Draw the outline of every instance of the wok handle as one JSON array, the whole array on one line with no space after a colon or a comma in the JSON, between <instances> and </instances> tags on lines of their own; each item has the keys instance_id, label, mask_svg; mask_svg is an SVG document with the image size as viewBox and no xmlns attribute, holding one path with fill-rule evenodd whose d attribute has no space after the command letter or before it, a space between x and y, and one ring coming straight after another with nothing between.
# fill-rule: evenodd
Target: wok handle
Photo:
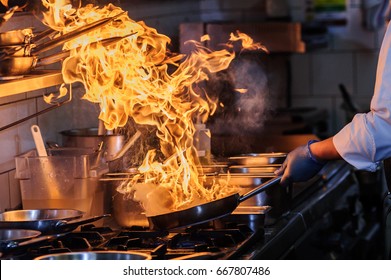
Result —
<instances>
[{"instance_id":1,"label":"wok handle","mask_svg":"<svg viewBox=\"0 0 391 280\"><path fill-rule=\"evenodd\" d=\"M260 185L248 192L244 194L239 197L238 202L240 203L263 191L276 184L280 182L282 176L278 176L271 179Z\"/></svg>"}]
</instances>

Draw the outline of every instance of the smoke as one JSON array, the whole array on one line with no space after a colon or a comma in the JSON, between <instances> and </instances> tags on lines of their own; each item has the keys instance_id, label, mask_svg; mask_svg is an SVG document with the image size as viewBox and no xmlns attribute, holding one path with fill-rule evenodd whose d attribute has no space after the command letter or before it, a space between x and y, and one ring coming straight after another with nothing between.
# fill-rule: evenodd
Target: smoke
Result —
<instances>
[{"instance_id":1,"label":"smoke","mask_svg":"<svg viewBox=\"0 0 391 280\"><path fill-rule=\"evenodd\" d=\"M214 134L230 134L259 133L263 127L271 108L271 100L268 85L268 77L264 69L265 67L257 57L255 60L253 55L243 55L235 59L227 70L222 74L218 74L211 78L208 85L208 92L212 92L211 95L218 99L219 107L214 116L211 116L209 127Z\"/></svg>"}]
</instances>

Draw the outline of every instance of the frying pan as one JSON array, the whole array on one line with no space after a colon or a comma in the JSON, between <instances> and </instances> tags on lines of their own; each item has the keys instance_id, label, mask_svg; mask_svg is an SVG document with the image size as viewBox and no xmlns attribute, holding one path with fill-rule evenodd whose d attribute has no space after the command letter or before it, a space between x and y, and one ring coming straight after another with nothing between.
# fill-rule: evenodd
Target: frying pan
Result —
<instances>
[{"instance_id":1,"label":"frying pan","mask_svg":"<svg viewBox=\"0 0 391 280\"><path fill-rule=\"evenodd\" d=\"M40 231L43 234L64 233L76 229L78 226L96 221L104 217L111 216L108 214L84 218L82 218L84 212L72 209L32 209L30 210L17 210L5 212L0 214L0 229L27 229Z\"/></svg>"},{"instance_id":2,"label":"frying pan","mask_svg":"<svg viewBox=\"0 0 391 280\"><path fill-rule=\"evenodd\" d=\"M182 210L176 211L170 213L153 216L147 216L150 228L154 230L159 230L170 229L195 225L219 218L226 216L233 212L241 202L265 190L271 186L277 183L281 180L281 176L278 176L271 179L242 195L238 193L216 200Z\"/></svg>"},{"instance_id":3,"label":"frying pan","mask_svg":"<svg viewBox=\"0 0 391 280\"><path fill-rule=\"evenodd\" d=\"M28 247L34 244L37 244L48 241L55 238L57 236L46 235L48 236L42 236L40 231L33 230L17 229L0 229L0 253L6 253L20 249Z\"/></svg>"},{"instance_id":4,"label":"frying pan","mask_svg":"<svg viewBox=\"0 0 391 280\"><path fill-rule=\"evenodd\" d=\"M35 260L151 260L152 256L146 253L141 252L125 251L87 251L85 252L72 252L52 254L45 255L35 258Z\"/></svg>"}]
</instances>

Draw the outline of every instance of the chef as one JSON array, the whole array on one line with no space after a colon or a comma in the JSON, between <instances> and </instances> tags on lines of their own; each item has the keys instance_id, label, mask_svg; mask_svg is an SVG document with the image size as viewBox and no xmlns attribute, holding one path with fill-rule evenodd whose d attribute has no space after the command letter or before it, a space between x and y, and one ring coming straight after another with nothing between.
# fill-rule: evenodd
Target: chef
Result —
<instances>
[{"instance_id":1,"label":"chef","mask_svg":"<svg viewBox=\"0 0 391 280\"><path fill-rule=\"evenodd\" d=\"M306 181L318 173L327 161L331 160L342 159L358 169L362 170L375 171L381 161L391 157L391 27L388 25L379 54L374 92L371 102L369 112L356 114L352 121L342 128L338 133L331 137L322 141L311 140L305 145L296 148L288 154L285 161L280 169L276 171L276 175L282 175L281 184L286 185L290 183Z\"/></svg>"}]
</instances>

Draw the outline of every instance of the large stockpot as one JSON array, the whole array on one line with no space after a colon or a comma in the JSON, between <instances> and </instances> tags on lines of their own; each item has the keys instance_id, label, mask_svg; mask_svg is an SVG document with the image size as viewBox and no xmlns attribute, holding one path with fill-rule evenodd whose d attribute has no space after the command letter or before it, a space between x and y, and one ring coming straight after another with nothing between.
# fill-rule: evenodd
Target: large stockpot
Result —
<instances>
[{"instance_id":1,"label":"large stockpot","mask_svg":"<svg viewBox=\"0 0 391 280\"><path fill-rule=\"evenodd\" d=\"M103 141L103 147L105 151L105 156L106 160L110 160L116 156L120 152L124 145L125 140L125 136L120 134L104 135L98 133L98 128L83 128L79 129L75 129L67 130L61 132L63 145L66 147L71 147L88 148L97 149Z\"/></svg>"}]
</instances>

